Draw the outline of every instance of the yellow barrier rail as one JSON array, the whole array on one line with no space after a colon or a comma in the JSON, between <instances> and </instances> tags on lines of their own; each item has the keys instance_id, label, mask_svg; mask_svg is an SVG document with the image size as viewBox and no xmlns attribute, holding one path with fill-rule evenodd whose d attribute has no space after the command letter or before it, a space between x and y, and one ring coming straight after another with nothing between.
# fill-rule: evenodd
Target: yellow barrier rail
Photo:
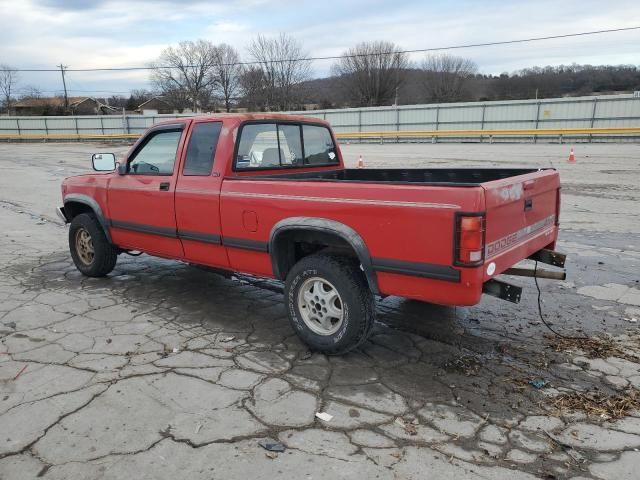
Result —
<instances>
[{"instance_id":1,"label":"yellow barrier rail","mask_svg":"<svg viewBox=\"0 0 640 480\"><path fill-rule=\"evenodd\" d=\"M85 140L134 139L139 138L141 134L127 134L121 133L123 134L0 134L0 140Z\"/></svg>"},{"instance_id":2,"label":"yellow barrier rail","mask_svg":"<svg viewBox=\"0 0 640 480\"><path fill-rule=\"evenodd\" d=\"M343 132L335 133L338 139L365 139L408 138L447 137L500 137L504 136L519 137L554 136L603 135L617 136L622 135L640 135L640 126L638 127L599 128L531 129L460 130L432 130L410 131L380 131L358 132ZM117 140L138 139L141 134L123 134L0 134L0 140Z\"/></svg>"}]
</instances>

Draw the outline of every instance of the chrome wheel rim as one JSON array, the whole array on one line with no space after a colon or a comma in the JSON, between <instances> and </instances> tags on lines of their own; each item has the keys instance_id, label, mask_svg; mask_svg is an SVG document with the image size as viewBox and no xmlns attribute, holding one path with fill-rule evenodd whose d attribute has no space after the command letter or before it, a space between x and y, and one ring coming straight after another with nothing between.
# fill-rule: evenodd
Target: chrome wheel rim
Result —
<instances>
[{"instance_id":1,"label":"chrome wheel rim","mask_svg":"<svg viewBox=\"0 0 640 480\"><path fill-rule=\"evenodd\" d=\"M344 319L344 312L342 300L336 288L328 281L319 277L311 277L304 281L298 292L298 308L301 316L306 325L316 334L325 336L334 334L339 330L343 323Z\"/></svg>"},{"instance_id":2,"label":"chrome wheel rim","mask_svg":"<svg viewBox=\"0 0 640 480\"><path fill-rule=\"evenodd\" d=\"M95 257L95 252L91 236L89 232L84 228L80 227L77 231L75 235L75 245L77 254L80 260L86 265L91 265Z\"/></svg>"}]
</instances>

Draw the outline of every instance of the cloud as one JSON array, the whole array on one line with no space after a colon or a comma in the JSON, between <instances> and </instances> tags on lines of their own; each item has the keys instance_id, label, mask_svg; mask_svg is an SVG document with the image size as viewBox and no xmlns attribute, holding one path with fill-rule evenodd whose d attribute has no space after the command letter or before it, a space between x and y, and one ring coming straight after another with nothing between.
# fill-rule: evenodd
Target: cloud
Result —
<instances>
[{"instance_id":1,"label":"cloud","mask_svg":"<svg viewBox=\"0 0 640 480\"><path fill-rule=\"evenodd\" d=\"M635 2L627 0L612 2L604 10L596 0L540 0L536 2L487 0L482 2L437 0L432 2L376 0L305 2L289 0L189 0L178 2L167 0L144 0L133 2L126 0L23 0L4 3L0 24L1 61L15 66L54 66L61 62L72 67L85 67L146 65L157 57L166 45L199 38L232 45L246 58L246 46L257 33L272 35L284 31L301 40L308 54L315 56L338 55L358 42L370 40L390 40L405 49L426 48L632 26ZM536 65L580 63L637 63L637 48L640 32L632 32L513 45L456 50L452 52L473 59L484 73L499 73ZM110 88L119 92L146 85L148 72L94 73L69 73L69 83L87 88ZM24 73L22 82L49 88L58 88L59 79L54 75ZM318 61L312 66L317 75L328 74L332 61ZM417 62L424 54L413 54L412 59Z\"/></svg>"},{"instance_id":2,"label":"cloud","mask_svg":"<svg viewBox=\"0 0 640 480\"><path fill-rule=\"evenodd\" d=\"M109 4L116 4L119 2L112 0L35 0L34 4L53 8L59 10L80 10L78 11L94 10ZM154 5L165 4L177 8L179 3L181 9L183 5L200 5L225 4L227 0L181 0L178 2L174 0L141 0L135 3L137 6L141 4L149 4Z\"/></svg>"},{"instance_id":3,"label":"cloud","mask_svg":"<svg viewBox=\"0 0 640 480\"><path fill-rule=\"evenodd\" d=\"M91 10L100 5L106 3L106 0L97 0L93 1L89 0L38 0L34 3L47 7L51 7L56 9L67 10Z\"/></svg>"}]
</instances>

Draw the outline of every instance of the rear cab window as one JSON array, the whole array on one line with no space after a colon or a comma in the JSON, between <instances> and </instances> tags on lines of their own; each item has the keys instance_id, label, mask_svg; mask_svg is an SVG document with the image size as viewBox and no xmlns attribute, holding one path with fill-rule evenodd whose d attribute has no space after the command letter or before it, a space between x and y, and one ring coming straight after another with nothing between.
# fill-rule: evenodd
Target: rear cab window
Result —
<instances>
[{"instance_id":1,"label":"rear cab window","mask_svg":"<svg viewBox=\"0 0 640 480\"><path fill-rule=\"evenodd\" d=\"M339 161L335 144L328 127L320 125L290 122L261 122L259 123L247 123L241 126L239 140L237 144L234 166L234 170L271 169L313 166L337 165Z\"/></svg>"}]
</instances>

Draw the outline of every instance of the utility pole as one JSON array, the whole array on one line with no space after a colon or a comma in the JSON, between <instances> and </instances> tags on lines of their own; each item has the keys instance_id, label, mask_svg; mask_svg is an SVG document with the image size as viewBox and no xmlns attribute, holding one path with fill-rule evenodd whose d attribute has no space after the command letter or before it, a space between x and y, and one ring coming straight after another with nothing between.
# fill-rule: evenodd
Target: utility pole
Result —
<instances>
[{"instance_id":1,"label":"utility pole","mask_svg":"<svg viewBox=\"0 0 640 480\"><path fill-rule=\"evenodd\" d=\"M65 69L66 67L61 64L59 66L60 68L62 79L64 91L65 105L65 112L68 112L69 108L67 90L65 78Z\"/></svg>"},{"instance_id":2,"label":"utility pole","mask_svg":"<svg viewBox=\"0 0 640 480\"><path fill-rule=\"evenodd\" d=\"M398 93L399 87L399 57L400 53L396 53L395 55L394 53L395 59L395 64L396 62L395 71L396 75L395 84L395 95L394 104L396 108L397 109L399 97Z\"/></svg>"}]
</instances>

